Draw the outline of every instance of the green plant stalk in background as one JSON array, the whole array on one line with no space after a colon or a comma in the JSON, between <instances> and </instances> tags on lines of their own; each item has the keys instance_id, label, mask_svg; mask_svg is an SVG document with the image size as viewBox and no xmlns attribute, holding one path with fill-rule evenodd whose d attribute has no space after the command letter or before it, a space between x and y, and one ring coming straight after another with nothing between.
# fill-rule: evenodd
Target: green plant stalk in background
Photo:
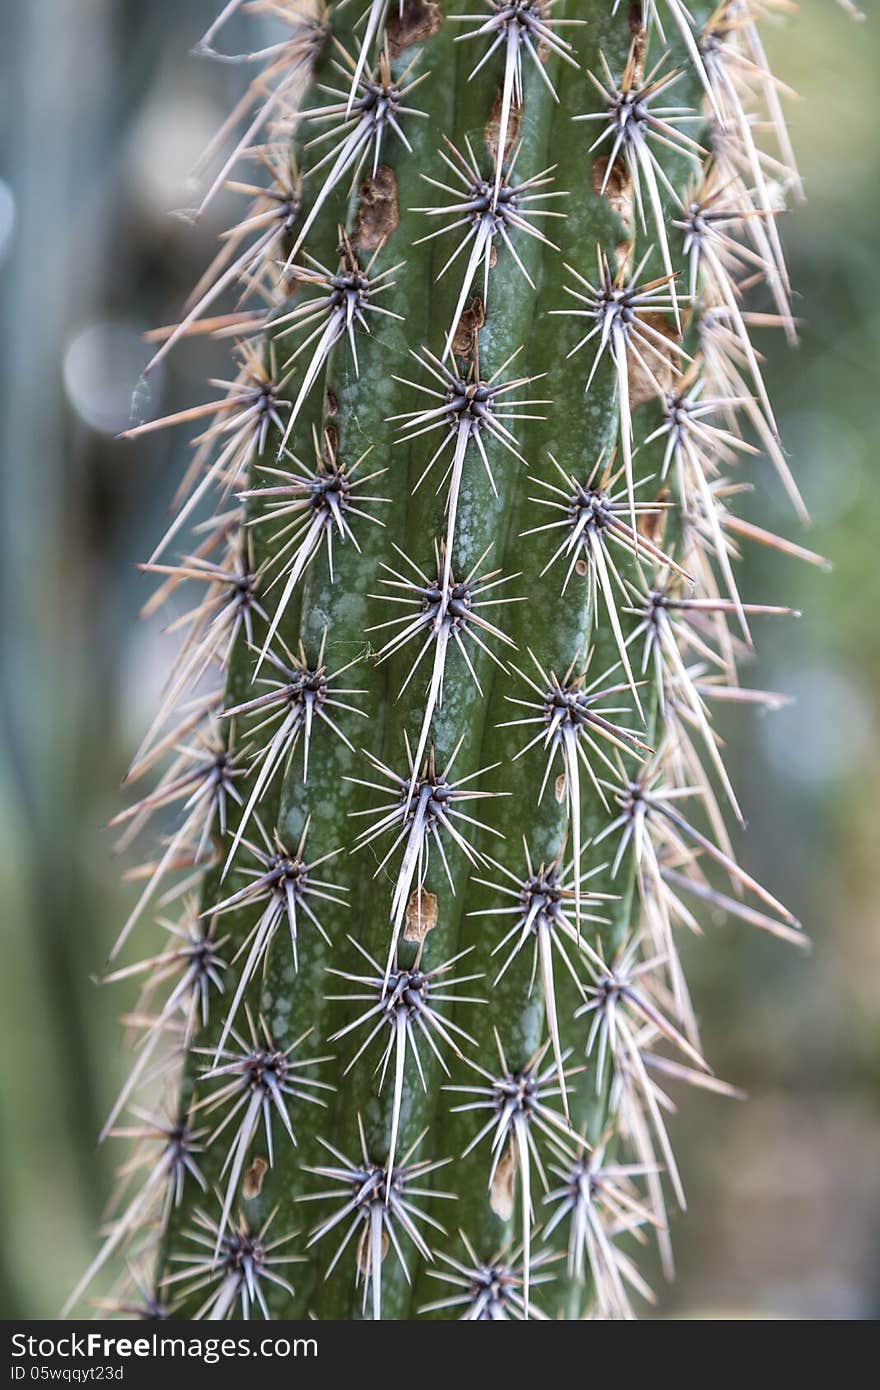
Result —
<instances>
[{"instance_id":1,"label":"green plant stalk in background","mask_svg":"<svg viewBox=\"0 0 880 1390\"><path fill-rule=\"evenodd\" d=\"M606 0L488 2L479 16L419 0L315 13L256 1L250 21L283 20L243 106L234 189L255 200L158 355L200 328L238 338L239 375L220 400L191 413L204 424L176 520L153 560L165 599L185 583L200 588L167 699L132 772L166 766L157 788L127 813L127 839L160 809L176 812L115 953L148 908L173 927L170 950L110 974L144 976L136 1082L153 1096L132 1125L119 1118L136 1093L126 1086L107 1128L139 1140L144 1177L71 1301L123 1250L152 1306L187 1316L448 1317L633 1316L632 1293L651 1295L631 1260L636 1243L655 1233L670 1271L666 1197L683 1201L665 1127L666 1085L682 1081L729 1093L705 1064L675 945L702 901L791 941L803 941L789 913L734 863L720 811L736 806L710 717L714 700L775 702L738 684L734 665L762 608L739 599L731 566L744 539L818 557L736 520L736 468L763 451L798 505L749 336L744 294L793 334L774 214L782 191L798 192L776 89L763 64L756 0L731 0L710 18L675 1L618 11ZM777 143L770 155L756 149L748 112L767 115ZM171 563L184 523L196 523L189 553ZM219 299L236 284L240 295L221 319Z\"/></svg>"}]
</instances>

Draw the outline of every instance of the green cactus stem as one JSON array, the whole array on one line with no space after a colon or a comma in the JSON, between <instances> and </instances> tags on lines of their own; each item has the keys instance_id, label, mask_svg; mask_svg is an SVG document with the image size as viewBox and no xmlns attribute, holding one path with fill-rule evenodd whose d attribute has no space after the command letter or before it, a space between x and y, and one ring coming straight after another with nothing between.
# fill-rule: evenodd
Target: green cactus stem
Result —
<instances>
[{"instance_id":1,"label":"green cactus stem","mask_svg":"<svg viewBox=\"0 0 880 1390\"><path fill-rule=\"evenodd\" d=\"M177 589L198 591L168 694L131 771L156 785L127 814L127 839L159 815L170 817L117 951L149 911L171 924L171 942L148 960L110 971L145 980L136 1068L107 1125L140 1141L145 1175L71 1301L110 1259L125 1253L158 1306L179 1316L451 1318L630 1317L650 1291L634 1262L640 1244L656 1240L671 1272L670 1214L685 1201L666 1126L667 1092L684 1083L731 1095L705 1062L677 947L705 904L801 945L800 925L733 858L723 816L741 817L712 717L719 701L773 701L739 685L735 665L764 619L789 611L741 599L734 568L742 544L768 542L818 564L819 557L737 518L738 477L756 457L775 469L802 514L760 371L750 309L794 335L775 213L781 193L800 194L779 101L759 40L762 0L729 0L713 13L672 0L622 6L603 0L395 0L317 10L260 1L241 7L257 30L270 10L283 32L215 150L209 197L226 181L251 204L157 357L194 330L234 338L237 376L219 398L188 414L201 430L172 525L149 564L162 580L155 606ZM124 1111L158 1079L172 1109L130 1126ZM209 49L222 44L235 7L205 37Z\"/></svg>"}]
</instances>

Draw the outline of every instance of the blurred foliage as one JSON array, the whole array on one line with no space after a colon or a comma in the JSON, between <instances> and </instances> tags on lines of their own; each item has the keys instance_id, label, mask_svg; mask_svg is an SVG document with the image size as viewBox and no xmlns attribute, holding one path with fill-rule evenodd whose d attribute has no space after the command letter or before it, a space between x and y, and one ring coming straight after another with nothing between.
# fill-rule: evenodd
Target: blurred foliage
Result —
<instances>
[{"instance_id":1,"label":"blurred foliage","mask_svg":"<svg viewBox=\"0 0 880 1390\"><path fill-rule=\"evenodd\" d=\"M2 898L0 1181L0 1314L53 1317L92 1249L114 1158L93 1141L125 1069L115 1017L132 997L94 986L128 898L105 824L123 803L118 785L167 670L168 648L157 628L136 621L149 587L135 567L154 541L185 451L183 438L159 438L138 451L117 441L143 357L139 332L171 318L209 256L223 213L196 227L168 210L187 205L186 174L238 91L241 71L188 56L215 8L210 0L36 0L0 9L0 381L0 452L4 473L0 800L0 891ZM797 695L797 704L763 720L738 712L727 721L731 765L750 820L744 859L802 918L816 946L808 958L731 925L707 924L707 943L693 943L689 964L707 1052L721 1075L750 1091L746 1106L687 1094L675 1135L692 1208L675 1229L681 1278L660 1296L659 1313L853 1319L880 1313L880 925L877 692L880 688L880 500L878 399L880 136L869 109L880 52L880 15L856 25L830 0L804 0L802 12L770 37L777 71L803 95L789 110L810 200L783 225L804 329L796 352L766 334L767 373L788 448L816 523L802 538L783 498L763 484L751 515L834 559L830 576L774 555L747 553L742 593L797 605L802 620L765 628L754 683ZM204 398L204 379L223 365L223 350L195 342L178 352L146 408L173 409Z\"/></svg>"}]
</instances>

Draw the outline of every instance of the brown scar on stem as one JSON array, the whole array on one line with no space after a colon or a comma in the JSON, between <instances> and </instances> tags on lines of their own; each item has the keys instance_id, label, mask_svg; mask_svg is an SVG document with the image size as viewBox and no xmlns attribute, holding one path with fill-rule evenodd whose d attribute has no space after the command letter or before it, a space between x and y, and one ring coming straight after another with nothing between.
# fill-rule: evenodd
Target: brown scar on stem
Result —
<instances>
[{"instance_id":1,"label":"brown scar on stem","mask_svg":"<svg viewBox=\"0 0 880 1390\"><path fill-rule=\"evenodd\" d=\"M476 335L485 323L485 307L481 296L477 295L463 311L458 323L453 339L453 352L457 357L472 358Z\"/></svg>"},{"instance_id":2,"label":"brown scar on stem","mask_svg":"<svg viewBox=\"0 0 880 1390\"><path fill-rule=\"evenodd\" d=\"M554 792L555 798L558 804L562 804L566 796L566 777L564 773L560 773L555 780L554 787Z\"/></svg>"},{"instance_id":3,"label":"brown scar on stem","mask_svg":"<svg viewBox=\"0 0 880 1390\"><path fill-rule=\"evenodd\" d=\"M609 159L607 155L599 155L594 158L591 168L591 183L593 191L597 196L604 197L623 225L627 233L631 234L633 225L634 207L632 184L625 161L616 160L609 170Z\"/></svg>"},{"instance_id":4,"label":"brown scar on stem","mask_svg":"<svg viewBox=\"0 0 880 1390\"><path fill-rule=\"evenodd\" d=\"M359 198L353 233L353 242L362 251L375 251L399 226L399 210L396 178L392 169L384 164L379 166L374 177L368 177L362 183L359 190Z\"/></svg>"},{"instance_id":5,"label":"brown scar on stem","mask_svg":"<svg viewBox=\"0 0 880 1390\"><path fill-rule=\"evenodd\" d=\"M628 270L631 268L634 256L636 244L634 240L627 240L618 244L615 249L616 265L619 270Z\"/></svg>"},{"instance_id":6,"label":"brown scar on stem","mask_svg":"<svg viewBox=\"0 0 880 1390\"><path fill-rule=\"evenodd\" d=\"M489 1191L489 1200L492 1211L503 1221L508 1221L512 1218L514 1209L516 1166L516 1156L511 1142L506 1149L496 1168Z\"/></svg>"},{"instance_id":7,"label":"brown scar on stem","mask_svg":"<svg viewBox=\"0 0 880 1390\"><path fill-rule=\"evenodd\" d=\"M678 336L672 324L660 313L646 312L640 315L640 319L667 341L669 349L665 351L658 346L658 354L652 352L650 362L653 380L633 355L627 353L627 367L631 407L635 408L656 398L658 385L664 393L673 390L676 379L676 370L680 363Z\"/></svg>"},{"instance_id":8,"label":"brown scar on stem","mask_svg":"<svg viewBox=\"0 0 880 1390\"><path fill-rule=\"evenodd\" d=\"M483 132L484 144L494 163L497 154L502 102L502 89L500 85L496 91L491 110ZM511 151L519 135L521 123L521 110L512 106L509 113L504 155L505 162L510 156Z\"/></svg>"},{"instance_id":9,"label":"brown scar on stem","mask_svg":"<svg viewBox=\"0 0 880 1390\"><path fill-rule=\"evenodd\" d=\"M338 398L332 390L327 389L325 395L325 407L327 416L332 418L338 413L339 407Z\"/></svg>"},{"instance_id":10,"label":"brown scar on stem","mask_svg":"<svg viewBox=\"0 0 880 1390\"><path fill-rule=\"evenodd\" d=\"M642 0L632 0L628 12L628 26L634 40L635 60L640 69L643 62L646 39L646 33Z\"/></svg>"},{"instance_id":11,"label":"brown scar on stem","mask_svg":"<svg viewBox=\"0 0 880 1390\"><path fill-rule=\"evenodd\" d=\"M403 934L403 938L406 942L421 944L427 935L437 924L439 912L439 903L436 895L423 888L414 890L407 905Z\"/></svg>"},{"instance_id":12,"label":"brown scar on stem","mask_svg":"<svg viewBox=\"0 0 880 1390\"><path fill-rule=\"evenodd\" d=\"M388 44L390 58L394 60L405 48L424 41L436 33L442 25L444 16L442 7L434 0L405 0L402 13L397 5L392 6L392 13L388 16L385 32Z\"/></svg>"},{"instance_id":13,"label":"brown scar on stem","mask_svg":"<svg viewBox=\"0 0 880 1390\"><path fill-rule=\"evenodd\" d=\"M249 1200L259 1196L262 1190L264 1179L269 1166L266 1158L257 1154L246 1171L242 1183L242 1195L244 1199Z\"/></svg>"},{"instance_id":14,"label":"brown scar on stem","mask_svg":"<svg viewBox=\"0 0 880 1390\"><path fill-rule=\"evenodd\" d=\"M337 425L332 422L327 422L324 427L322 455L326 463L332 466L335 462L338 454L339 442L339 433Z\"/></svg>"}]
</instances>

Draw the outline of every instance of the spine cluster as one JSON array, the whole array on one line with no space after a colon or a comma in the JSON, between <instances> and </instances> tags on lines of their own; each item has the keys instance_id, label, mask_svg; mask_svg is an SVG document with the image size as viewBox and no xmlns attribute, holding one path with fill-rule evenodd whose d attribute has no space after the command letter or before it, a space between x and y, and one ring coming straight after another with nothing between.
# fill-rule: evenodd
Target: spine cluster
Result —
<instances>
[{"instance_id":1,"label":"spine cluster","mask_svg":"<svg viewBox=\"0 0 880 1390\"><path fill-rule=\"evenodd\" d=\"M131 1142L103 1245L68 1304L75 1306L106 1264L125 1271L105 1306L146 1315L628 1319L652 1293L635 1258L652 1241L671 1275L670 1209L686 1205L667 1125L681 1084L735 1097L706 1061L679 951L707 908L802 947L794 916L737 862L725 824L743 819L714 718L729 703L778 709L785 697L741 684L755 627L791 612L739 593L739 554L756 543L814 565L821 557L760 525L760 505L741 508L752 482L781 487L806 521L765 385L755 330L796 335L778 214L802 194L782 110L785 89L768 69L760 26L775 0L724 0L713 13L677 0L477 0L473 14L450 0L351 0L333 9L299 0L230 0L201 43L211 53L248 25L261 37L246 59L250 85L204 158L205 200L240 195L247 205L153 360L196 333L229 341L234 365L205 404L131 429L131 438L183 423L198 429L168 529L145 568L159 583L147 610L177 612L178 662L127 779L148 789L119 817L123 847L157 831L106 977L142 986L129 1019L135 1062L104 1129ZM150 956L129 963L131 933L151 918L166 935Z\"/></svg>"}]
</instances>

